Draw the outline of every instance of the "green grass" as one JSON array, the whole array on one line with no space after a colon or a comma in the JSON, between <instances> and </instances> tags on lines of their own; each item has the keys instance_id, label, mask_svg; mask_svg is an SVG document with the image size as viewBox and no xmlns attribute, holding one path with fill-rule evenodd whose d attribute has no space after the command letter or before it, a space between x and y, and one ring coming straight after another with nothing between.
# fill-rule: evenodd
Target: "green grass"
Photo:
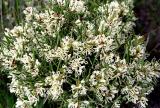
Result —
<instances>
[{"instance_id":1,"label":"green grass","mask_svg":"<svg viewBox=\"0 0 160 108\"><path fill-rule=\"evenodd\" d=\"M14 108L15 103L16 99L16 98L13 93L12 95L9 91L8 86L7 86L10 81L7 77L6 73L8 72L4 71L3 72L0 68L0 108Z\"/></svg>"}]
</instances>

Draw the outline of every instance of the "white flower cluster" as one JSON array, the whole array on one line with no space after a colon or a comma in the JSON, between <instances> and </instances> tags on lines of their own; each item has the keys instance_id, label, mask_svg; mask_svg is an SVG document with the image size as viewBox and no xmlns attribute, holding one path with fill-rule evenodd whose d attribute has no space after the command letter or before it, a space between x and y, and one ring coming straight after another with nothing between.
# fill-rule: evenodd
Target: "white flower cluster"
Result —
<instances>
[{"instance_id":1,"label":"white flower cluster","mask_svg":"<svg viewBox=\"0 0 160 108\"><path fill-rule=\"evenodd\" d=\"M150 93L153 89L153 81L159 76L157 71L155 71L159 65L157 62L148 62L144 60L145 48L141 38L133 34L134 17L130 7L133 4L125 2L119 2L115 0L110 3L102 4L97 2L86 0L74 0L68 1L62 0L58 0L53 2L53 9L49 8L42 12L39 11L32 7L28 7L24 12L25 16L25 22L19 26L15 26L12 30L6 29L6 31L2 47L3 51L0 55L0 61L2 61L2 66L9 71L9 78L13 79L10 85L10 91L16 94L17 97L16 108L26 108L35 107L42 98L57 102L61 102L61 105L68 106L68 108L83 108L103 106L110 107L119 108L122 102L132 102L136 104L138 103L143 107L145 107L147 103L146 95ZM92 6L96 4L96 7Z\"/></svg>"},{"instance_id":2,"label":"white flower cluster","mask_svg":"<svg viewBox=\"0 0 160 108\"><path fill-rule=\"evenodd\" d=\"M61 87L64 81L64 77L63 79L64 76L58 73L53 73L53 75L51 76L46 77L45 82L46 86L49 86L47 85L52 86L47 90L47 94L51 97L52 100L57 100L58 98L61 94L62 92L63 94L63 91Z\"/></svg>"},{"instance_id":3,"label":"white flower cluster","mask_svg":"<svg viewBox=\"0 0 160 108\"><path fill-rule=\"evenodd\" d=\"M62 6L63 6L67 4L69 4L69 7L70 11L83 12L85 12L86 8L85 10L85 2L82 0L54 0L51 2L56 3L57 3Z\"/></svg>"}]
</instances>

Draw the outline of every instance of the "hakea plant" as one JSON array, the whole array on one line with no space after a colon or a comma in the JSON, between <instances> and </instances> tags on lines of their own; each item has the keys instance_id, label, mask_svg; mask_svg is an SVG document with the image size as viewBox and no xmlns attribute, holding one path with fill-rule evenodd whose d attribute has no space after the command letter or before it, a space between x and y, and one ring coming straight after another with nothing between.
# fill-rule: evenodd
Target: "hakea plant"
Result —
<instances>
[{"instance_id":1,"label":"hakea plant","mask_svg":"<svg viewBox=\"0 0 160 108\"><path fill-rule=\"evenodd\" d=\"M145 60L145 45L142 37L134 35L133 28L135 18L132 11L132 0L124 1L111 1L95 2L91 0L58 0L52 2L45 11L39 11L33 7L29 7L24 10L25 20L20 26L16 26L12 29L6 29L5 35L3 39L1 58L0 58L3 69L8 70L9 74L8 77L12 79L9 85L11 93L15 93L17 97L16 108L27 108L36 107L41 100L44 104L48 100L52 102L57 102L55 107L82 108L93 108L97 107L114 108L119 108L122 102L130 102L138 104L142 107L147 106L147 100L146 96L153 90L153 86L156 80L159 75L157 71L159 66L157 62L153 61L149 62Z\"/></svg>"}]
</instances>

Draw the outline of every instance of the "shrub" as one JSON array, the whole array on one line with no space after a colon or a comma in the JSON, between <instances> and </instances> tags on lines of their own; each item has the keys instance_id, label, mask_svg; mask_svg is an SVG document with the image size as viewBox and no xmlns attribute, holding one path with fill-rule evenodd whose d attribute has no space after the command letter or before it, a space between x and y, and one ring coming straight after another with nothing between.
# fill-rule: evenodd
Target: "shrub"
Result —
<instances>
[{"instance_id":1,"label":"shrub","mask_svg":"<svg viewBox=\"0 0 160 108\"><path fill-rule=\"evenodd\" d=\"M22 24L11 29L6 29L5 36L3 39L1 58L3 69L10 71L8 76L12 81L9 85L11 93L15 93L17 97L16 108L25 108L36 107L41 100L44 104L48 100L56 103L56 107L82 108L95 107L106 107L119 108L122 102L132 102L144 108L147 104L147 100L146 96L153 90L153 85L157 77L159 76L157 70L159 65L156 61L149 62L145 60L145 45L142 37L134 35L133 27L135 18L132 11L132 1L113 1L111 2L103 0L101 2L89 0L72 0L68 1L58 0L52 2L45 11L40 11L33 7L29 7L24 10L25 20Z\"/></svg>"}]
</instances>

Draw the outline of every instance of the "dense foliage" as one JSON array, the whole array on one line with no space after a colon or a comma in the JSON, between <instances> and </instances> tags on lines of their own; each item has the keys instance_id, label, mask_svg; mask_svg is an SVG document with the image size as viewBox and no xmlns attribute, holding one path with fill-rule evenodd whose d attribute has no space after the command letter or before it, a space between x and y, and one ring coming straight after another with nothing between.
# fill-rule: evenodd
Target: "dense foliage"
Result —
<instances>
[{"instance_id":1,"label":"dense foliage","mask_svg":"<svg viewBox=\"0 0 160 108\"><path fill-rule=\"evenodd\" d=\"M142 107L146 107L147 101L146 97L153 89L153 84L155 83L155 79L159 76L157 70L159 68L159 64L154 61L149 62L145 60L145 45L142 37L135 35L133 29L135 18L132 11L132 0L122 1L115 0L110 2L105 0L101 1L101 2L89 0L59 0L55 1L52 1L44 12L33 7L29 7L24 10L25 20L22 24L11 29L6 29L6 30L1 49L0 59L3 70L9 71L8 76L12 81L9 85L11 93L15 93L17 97L16 108L25 108L36 107L41 100L44 104L48 100L57 103L55 107L84 108L105 107L119 108L121 103L126 102L131 102L138 104Z\"/></svg>"}]
</instances>

